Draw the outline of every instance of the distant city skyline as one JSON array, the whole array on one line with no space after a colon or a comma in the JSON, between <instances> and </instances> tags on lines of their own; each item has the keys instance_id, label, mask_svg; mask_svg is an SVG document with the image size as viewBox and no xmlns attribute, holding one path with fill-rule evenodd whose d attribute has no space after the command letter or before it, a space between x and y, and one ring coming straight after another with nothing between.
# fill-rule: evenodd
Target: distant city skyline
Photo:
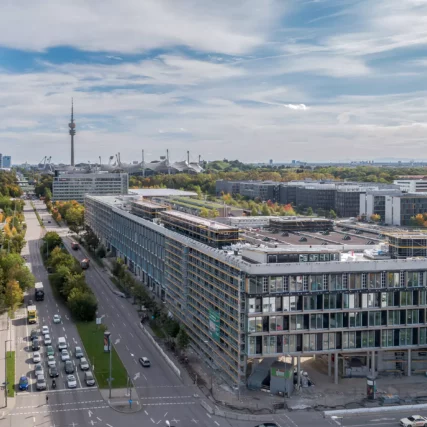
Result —
<instances>
[{"instance_id":1,"label":"distant city skyline","mask_svg":"<svg viewBox=\"0 0 427 427\"><path fill-rule=\"evenodd\" d=\"M158 158L168 150L175 161L185 160L188 149L194 161L227 158L250 162L286 162L295 159L310 162L333 162L357 159L375 160L389 156L416 160L425 156L423 150L427 140L427 78L425 19L427 4L416 0L300 0L247 0L243 2L174 0L154 0L93 3L88 0L53 5L39 0L25 0L2 7L0 22L0 152L11 154L14 163L37 163L46 155L56 163L70 163L70 137L69 133L70 99L74 97L74 115L79 127L75 139L75 163L99 160L120 151L123 161L140 160L140 152L144 148L147 161Z\"/></svg>"}]
</instances>

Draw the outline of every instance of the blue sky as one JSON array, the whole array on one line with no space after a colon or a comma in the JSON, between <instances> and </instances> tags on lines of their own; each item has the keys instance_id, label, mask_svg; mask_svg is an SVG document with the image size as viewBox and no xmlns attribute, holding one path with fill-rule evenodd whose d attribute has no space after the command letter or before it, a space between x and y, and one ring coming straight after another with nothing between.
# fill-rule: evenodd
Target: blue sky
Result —
<instances>
[{"instance_id":1,"label":"blue sky","mask_svg":"<svg viewBox=\"0 0 427 427\"><path fill-rule=\"evenodd\" d=\"M298 159L310 161L375 159L387 157L402 158L427 158L424 149L427 139L427 0L223 0L102 0L78 0L54 4L40 0L15 0L2 7L0 18L0 153L12 155L14 163L39 161L44 155L51 155L54 162L69 162L68 124L71 96L74 100L77 126L76 161L97 161L100 154L104 159L120 151L123 162L139 159L143 148L148 161L156 159L169 148L172 160L184 160L188 149L194 161L200 153L203 159L237 158L243 161L287 161Z\"/></svg>"}]
</instances>

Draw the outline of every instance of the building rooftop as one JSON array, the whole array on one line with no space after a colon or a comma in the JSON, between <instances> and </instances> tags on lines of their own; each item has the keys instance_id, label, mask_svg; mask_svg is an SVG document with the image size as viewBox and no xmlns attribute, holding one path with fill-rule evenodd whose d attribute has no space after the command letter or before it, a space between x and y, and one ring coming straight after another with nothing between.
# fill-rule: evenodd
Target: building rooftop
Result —
<instances>
[{"instance_id":1,"label":"building rooftop","mask_svg":"<svg viewBox=\"0 0 427 427\"><path fill-rule=\"evenodd\" d=\"M155 209L164 208L162 209L168 208L167 206L156 203L151 202L143 200L136 200L132 202L132 203L143 206L144 207Z\"/></svg>"},{"instance_id":2,"label":"building rooftop","mask_svg":"<svg viewBox=\"0 0 427 427\"><path fill-rule=\"evenodd\" d=\"M145 188L140 189L129 189L129 195L137 195L148 198L155 197L170 197L179 196L196 197L198 193L191 191L187 191L172 189L167 189L163 188L159 189Z\"/></svg>"},{"instance_id":3,"label":"building rooftop","mask_svg":"<svg viewBox=\"0 0 427 427\"><path fill-rule=\"evenodd\" d=\"M213 229L218 230L237 230L237 228L233 227L217 222L181 212L175 211L169 211L161 213L164 216L171 216L193 223L195 223L204 227Z\"/></svg>"}]
</instances>

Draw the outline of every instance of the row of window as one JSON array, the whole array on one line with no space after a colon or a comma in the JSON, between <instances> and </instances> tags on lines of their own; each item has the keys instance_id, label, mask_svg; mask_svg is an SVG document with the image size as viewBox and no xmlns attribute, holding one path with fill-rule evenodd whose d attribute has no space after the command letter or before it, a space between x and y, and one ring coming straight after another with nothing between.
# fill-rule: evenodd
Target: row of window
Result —
<instances>
[{"instance_id":1,"label":"row of window","mask_svg":"<svg viewBox=\"0 0 427 427\"><path fill-rule=\"evenodd\" d=\"M300 311L327 310L356 309L383 308L391 307L426 306L426 291L399 291L395 292L383 292L344 294L322 294L302 296L297 296L257 297L248 298L248 313L270 313Z\"/></svg>"},{"instance_id":2,"label":"row of window","mask_svg":"<svg viewBox=\"0 0 427 427\"><path fill-rule=\"evenodd\" d=\"M427 328L403 328L399 329L360 331L317 333L300 334L269 336L257 336L249 337L248 342L248 356L254 356L271 355L304 352L315 352L335 350L343 350L376 348L403 347L426 344L426 332Z\"/></svg>"},{"instance_id":3,"label":"row of window","mask_svg":"<svg viewBox=\"0 0 427 427\"><path fill-rule=\"evenodd\" d=\"M397 272L361 273L326 274L312 275L270 276L254 276L250 278L247 293L252 294L294 292L355 290L368 289L418 287L422 287L426 286L426 278L427 276L425 271L401 271Z\"/></svg>"},{"instance_id":4,"label":"row of window","mask_svg":"<svg viewBox=\"0 0 427 427\"><path fill-rule=\"evenodd\" d=\"M313 314L303 314L283 316L260 316L248 318L248 333L268 333L282 331L325 329L348 328L374 327L381 326L405 325L424 324L426 321L425 309L411 309L409 310L380 311Z\"/></svg>"}]
</instances>

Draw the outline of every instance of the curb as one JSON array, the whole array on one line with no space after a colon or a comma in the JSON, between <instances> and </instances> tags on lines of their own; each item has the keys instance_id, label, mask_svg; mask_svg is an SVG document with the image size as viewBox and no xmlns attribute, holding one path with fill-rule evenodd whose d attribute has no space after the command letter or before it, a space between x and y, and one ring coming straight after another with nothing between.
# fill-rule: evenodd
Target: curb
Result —
<instances>
[{"instance_id":1,"label":"curb","mask_svg":"<svg viewBox=\"0 0 427 427\"><path fill-rule=\"evenodd\" d=\"M384 412L401 411L423 409L427 409L427 404L419 404L417 405L408 405L388 406L369 408L360 408L344 410L325 411L323 412L325 416L340 415L349 415L369 413Z\"/></svg>"},{"instance_id":2,"label":"curb","mask_svg":"<svg viewBox=\"0 0 427 427\"><path fill-rule=\"evenodd\" d=\"M110 408L119 413L126 414L133 414L141 411L142 410L142 406L139 400L133 402L137 408L138 409L124 410L118 409L115 405L111 403L109 399L104 401L109 405ZM125 402L126 401L122 402L125 403Z\"/></svg>"}]
</instances>

